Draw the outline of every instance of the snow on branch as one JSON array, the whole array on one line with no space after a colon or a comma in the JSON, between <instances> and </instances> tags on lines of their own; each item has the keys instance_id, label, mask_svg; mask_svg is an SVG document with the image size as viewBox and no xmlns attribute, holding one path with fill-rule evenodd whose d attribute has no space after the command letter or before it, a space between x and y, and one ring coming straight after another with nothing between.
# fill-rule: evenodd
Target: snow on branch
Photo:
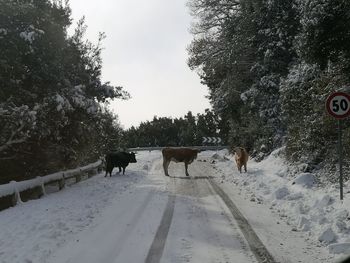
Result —
<instances>
[{"instance_id":1,"label":"snow on branch","mask_svg":"<svg viewBox=\"0 0 350 263\"><path fill-rule=\"evenodd\" d=\"M1 123L4 123L0 130L0 153L6 151L11 147L19 144L24 142L28 139L30 134L30 130L35 126L36 122L36 111L31 111L27 105L23 105L18 107L14 105L10 105L3 103L5 104L0 104L0 117Z\"/></svg>"}]
</instances>

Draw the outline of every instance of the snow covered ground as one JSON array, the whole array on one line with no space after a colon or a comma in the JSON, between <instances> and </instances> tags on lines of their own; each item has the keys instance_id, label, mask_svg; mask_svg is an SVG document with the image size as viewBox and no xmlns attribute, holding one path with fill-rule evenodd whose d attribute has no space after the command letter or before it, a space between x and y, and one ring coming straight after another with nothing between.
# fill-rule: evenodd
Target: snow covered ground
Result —
<instances>
[{"instance_id":1,"label":"snow covered ground","mask_svg":"<svg viewBox=\"0 0 350 263\"><path fill-rule=\"evenodd\" d=\"M138 163L127 166L125 177L120 175L104 178L102 174L68 187L61 191L47 195L41 199L30 201L0 212L0 263L126 262L257 262L237 223L223 201L216 195L205 177L210 177L225 191L249 222L261 240L277 262L334 262L350 253L349 222L349 202L347 194L343 203L339 201L339 189L335 186L320 190L313 182L312 174L296 174L296 180L291 178L291 168L284 164L280 150L274 152L270 157L259 163L250 160L248 164L248 173L239 174L233 162L233 158L224 151L215 152L207 151L200 153L197 161L190 165L189 170L192 179L185 178L183 164L170 164L169 172L178 178L168 178L163 175L161 163L161 155L159 151L139 152L137 156Z\"/></svg>"},{"instance_id":2,"label":"snow covered ground","mask_svg":"<svg viewBox=\"0 0 350 263\"><path fill-rule=\"evenodd\" d=\"M226 186L230 185L234 186L231 195L241 200L237 203L259 232L259 225L265 221L262 217L271 221L271 228L280 228L283 223L288 232L285 233L285 241L281 241L280 249L285 249L287 254L291 253L295 258L293 262L336 262L350 254L350 196L345 195L345 199L342 203L339 199L339 186L331 183L326 189L317 187L313 175L309 173L298 172L296 167L287 166L283 159L283 148L273 152L270 156L261 162L257 163L251 160L248 165L248 174L233 172L236 168L233 163L225 161L225 157L231 159L231 157L222 152L217 155L216 167L218 171L217 175ZM270 229L266 226L265 229L260 229L261 235L266 243L269 243L269 238L276 238L277 232L270 235L265 231ZM315 257L314 261L298 259L294 249L302 251L307 255ZM257 206L264 209L259 209L259 216L254 218L255 210ZM346 182L344 190L349 193L350 182ZM293 237L301 238L307 242L306 244L297 240L293 241ZM279 249L272 245L270 250ZM249 203L243 206L244 200ZM267 214L268 209L272 212Z\"/></svg>"}]
</instances>

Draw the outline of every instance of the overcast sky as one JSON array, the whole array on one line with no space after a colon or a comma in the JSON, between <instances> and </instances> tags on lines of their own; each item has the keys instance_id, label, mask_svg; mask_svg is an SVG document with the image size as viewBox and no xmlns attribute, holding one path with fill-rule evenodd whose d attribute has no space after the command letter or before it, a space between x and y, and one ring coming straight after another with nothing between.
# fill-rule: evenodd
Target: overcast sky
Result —
<instances>
[{"instance_id":1,"label":"overcast sky","mask_svg":"<svg viewBox=\"0 0 350 263\"><path fill-rule=\"evenodd\" d=\"M118 114L121 124L126 128L139 125L141 121L152 120L155 115L159 117L180 117L190 111L195 114L204 112L204 108L210 108L209 102L205 97L208 93L207 88L201 84L196 72L191 71L186 63L188 56L186 48L191 42L192 36L189 32L191 18L186 4L187 0L102 0L98 1L76 0L70 0L75 27L77 19L85 15L86 23L88 27L87 38L96 44L98 32L105 32L107 36L103 43L104 50L102 55L103 61L103 81L110 81L112 85L121 86L131 94L132 98L127 101L115 100L111 105L113 110Z\"/></svg>"}]
</instances>

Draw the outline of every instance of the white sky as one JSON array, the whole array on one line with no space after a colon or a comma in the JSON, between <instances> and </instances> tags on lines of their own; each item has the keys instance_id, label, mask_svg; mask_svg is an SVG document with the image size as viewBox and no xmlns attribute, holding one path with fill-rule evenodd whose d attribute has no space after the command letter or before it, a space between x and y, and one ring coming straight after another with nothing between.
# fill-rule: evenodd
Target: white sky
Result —
<instances>
[{"instance_id":1,"label":"white sky","mask_svg":"<svg viewBox=\"0 0 350 263\"><path fill-rule=\"evenodd\" d=\"M196 72L191 71L186 63L188 56L186 48L191 42L192 36L189 32L191 18L186 4L187 0L104 0L98 1L70 0L75 27L77 19L85 15L86 23L88 27L87 38L96 44L98 32L105 32L107 36L103 43L105 49L102 54L103 62L102 76L104 81L110 81L112 85L121 86L131 94L132 98L127 101L115 100L111 105L113 110L118 114L121 124L126 128L139 125L140 121L152 120L155 115L159 117L181 117L190 110L194 114L203 113L205 108L210 108L209 102L205 97L208 93L207 88L201 84Z\"/></svg>"}]
</instances>

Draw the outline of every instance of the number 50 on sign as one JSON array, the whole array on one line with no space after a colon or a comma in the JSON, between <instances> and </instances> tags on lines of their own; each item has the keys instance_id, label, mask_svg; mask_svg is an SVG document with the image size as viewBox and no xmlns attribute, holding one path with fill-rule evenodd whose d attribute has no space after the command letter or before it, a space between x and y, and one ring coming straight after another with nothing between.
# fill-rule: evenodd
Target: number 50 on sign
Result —
<instances>
[{"instance_id":1,"label":"number 50 on sign","mask_svg":"<svg viewBox=\"0 0 350 263\"><path fill-rule=\"evenodd\" d=\"M329 114L334 117L338 119L342 119L348 117L350 114L350 95L346 93L342 92L333 92L328 98L326 102L326 108Z\"/></svg>"}]
</instances>

